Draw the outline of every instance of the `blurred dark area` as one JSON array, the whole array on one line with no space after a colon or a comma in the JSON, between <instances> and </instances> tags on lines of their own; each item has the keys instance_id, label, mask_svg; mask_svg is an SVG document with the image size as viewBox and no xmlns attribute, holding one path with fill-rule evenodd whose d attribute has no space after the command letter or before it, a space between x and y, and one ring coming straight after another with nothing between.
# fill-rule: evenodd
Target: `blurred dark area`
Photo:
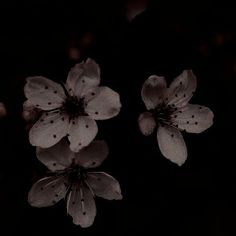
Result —
<instances>
[{"instance_id":1,"label":"blurred dark area","mask_svg":"<svg viewBox=\"0 0 236 236\"><path fill-rule=\"evenodd\" d=\"M235 225L236 217L236 185L235 130L235 122L236 40L236 8L225 2L218 4L211 1L179 1L174 3L170 1L134 0L93 1L88 0L72 2L68 1L26 1L6 1L0 5L0 48L1 72L0 101L6 105L7 115L0 119L0 184L1 188L0 201L0 235L18 234L39 236L48 235L137 235L141 234L152 235L204 235L221 236L236 235ZM122 201L109 201L97 199L97 215L93 226L86 229L73 225L71 218L66 215L66 204L62 202L52 207L39 209L30 207L27 202L27 194L33 183L46 174L46 168L36 159L35 148L29 145L25 121L21 118L22 106L25 99L23 91L26 76L42 75L56 81L65 81L70 67L88 57L95 59L101 67L101 84L109 86L120 94L123 107L120 114L113 119L98 122L99 130L98 138L107 140L110 148L109 158L104 162L100 169L112 175L120 181L124 198ZM198 88L191 102L211 107L215 115L213 127L201 134L183 134L188 148L188 159L181 168L163 157L159 151L155 135L144 137L138 129L137 120L139 114L146 110L140 95L143 82L152 74L165 76L169 83L185 69L192 69L198 78Z\"/></svg>"}]
</instances>

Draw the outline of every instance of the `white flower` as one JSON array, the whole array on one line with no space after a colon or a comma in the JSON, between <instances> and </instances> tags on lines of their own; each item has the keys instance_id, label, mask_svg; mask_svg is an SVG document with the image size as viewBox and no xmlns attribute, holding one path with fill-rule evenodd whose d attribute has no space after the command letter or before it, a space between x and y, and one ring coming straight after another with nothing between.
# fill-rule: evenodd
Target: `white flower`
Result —
<instances>
[{"instance_id":1,"label":"white flower","mask_svg":"<svg viewBox=\"0 0 236 236\"><path fill-rule=\"evenodd\" d=\"M68 136L70 143L70 147L72 151L77 152L82 148L88 145L95 137L98 131L98 128L95 120L103 120L111 118L115 116L119 113L121 107L119 94L107 87L103 86L99 87L100 79L100 71L99 67L93 59L87 59L87 61L75 65L70 71L65 85L56 83L44 77L37 76L27 78L27 82L24 89L25 95L29 103L42 110L42 115L31 129L29 135L30 143L35 146L39 146L43 148L48 148L60 141L64 136Z\"/></svg>"},{"instance_id":2,"label":"white flower","mask_svg":"<svg viewBox=\"0 0 236 236\"><path fill-rule=\"evenodd\" d=\"M108 155L108 147L105 141L94 141L88 146L77 153L72 152L64 140L63 140L52 147L45 149L37 148L37 158L50 169L52 175L41 179L32 186L28 196L28 201L31 206L38 207L45 207L53 205L62 199L65 198L67 202L67 213L72 216L74 224L79 225L82 227L88 227L92 225L96 214L95 195L110 200L120 200L122 197L119 183L111 176L103 172L92 171L91 169L99 166Z\"/></svg>"},{"instance_id":3,"label":"white flower","mask_svg":"<svg viewBox=\"0 0 236 236\"><path fill-rule=\"evenodd\" d=\"M138 121L141 132L146 136L151 134L156 126L158 125L157 138L160 150L166 158L180 166L184 163L187 157L187 149L181 133L180 131L185 131L191 133L200 133L209 128L213 123L213 113L209 108L199 105L194 105L188 103L196 89L197 83L195 76L191 70L184 70L170 85L168 88L164 77L159 77L154 75L149 77L144 83L141 93L142 98L148 111L141 114Z\"/></svg>"}]
</instances>

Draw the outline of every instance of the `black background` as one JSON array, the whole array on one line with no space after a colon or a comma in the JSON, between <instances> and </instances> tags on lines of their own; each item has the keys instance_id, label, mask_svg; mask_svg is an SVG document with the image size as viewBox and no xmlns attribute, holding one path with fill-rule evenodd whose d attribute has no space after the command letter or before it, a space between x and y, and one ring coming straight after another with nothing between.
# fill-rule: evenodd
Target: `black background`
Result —
<instances>
[{"instance_id":1,"label":"black background","mask_svg":"<svg viewBox=\"0 0 236 236\"><path fill-rule=\"evenodd\" d=\"M6 117L0 120L0 235L20 234L27 235L118 235L125 234L136 235L140 234L155 235L235 235L236 209L235 205L236 195L235 136L235 111L236 45L235 8L225 3L218 4L207 1L179 1L175 3L168 1L147 1L148 8L129 23L126 17L126 6L136 7L137 1L86 1L68 2L70 1L9 1L0 5L0 82L0 99L5 103L8 113ZM124 198L122 201L108 201L96 198L98 212L93 226L86 229L73 225L71 218L66 215L66 208L63 201L52 207L40 209L30 207L27 202L27 194L32 184L46 174L46 168L36 160L34 148L29 145L26 124L21 117L22 105L24 99L23 89L26 76L42 75L57 81L65 80L69 69L76 63L88 57L92 57L100 64L102 72L102 84L110 87L120 93L123 106L120 115L110 120L98 122L99 128L98 138L107 140L110 148L109 158L104 162L100 169L109 173L120 181ZM201 134L183 134L188 148L188 158L185 164L180 168L163 157L159 151L155 135L144 137L138 130L137 117L145 108L140 95L142 84L151 74L164 75L169 82L185 69L193 69L198 79L198 89L191 102L208 106L212 109L215 115L213 127ZM72 48L80 51L80 56L76 58L71 57L69 52Z\"/></svg>"}]
</instances>

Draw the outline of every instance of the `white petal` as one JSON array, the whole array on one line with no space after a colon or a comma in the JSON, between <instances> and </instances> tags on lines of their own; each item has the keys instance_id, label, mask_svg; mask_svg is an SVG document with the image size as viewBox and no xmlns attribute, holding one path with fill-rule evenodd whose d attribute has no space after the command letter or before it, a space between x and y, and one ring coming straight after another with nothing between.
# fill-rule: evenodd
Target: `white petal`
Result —
<instances>
[{"instance_id":1,"label":"white petal","mask_svg":"<svg viewBox=\"0 0 236 236\"><path fill-rule=\"evenodd\" d=\"M111 176L103 172L89 172L88 171L86 180L89 185L92 189L94 194L99 197L110 200L118 200L122 199L122 196L120 186L118 181Z\"/></svg>"},{"instance_id":2,"label":"white petal","mask_svg":"<svg viewBox=\"0 0 236 236\"><path fill-rule=\"evenodd\" d=\"M38 146L43 148L47 148L52 146L58 142L67 134L69 125L69 121L67 116L64 116L59 113L55 112L45 112L41 117L31 129L29 133L29 137L30 143L34 146Z\"/></svg>"},{"instance_id":3,"label":"white petal","mask_svg":"<svg viewBox=\"0 0 236 236\"><path fill-rule=\"evenodd\" d=\"M72 187L72 191L69 193L67 201L67 210L68 214L72 216L74 224L79 225L82 227L88 227L92 225L94 221L95 215L96 217L96 207L93 195L89 188L81 183L80 185L76 184L75 183Z\"/></svg>"},{"instance_id":4,"label":"white petal","mask_svg":"<svg viewBox=\"0 0 236 236\"><path fill-rule=\"evenodd\" d=\"M160 150L165 157L171 161L179 165L180 166L186 161L187 157L187 149L184 141L182 135L179 130L173 127L166 127L168 126L161 127L161 125L158 129L157 134L157 138Z\"/></svg>"},{"instance_id":5,"label":"white petal","mask_svg":"<svg viewBox=\"0 0 236 236\"><path fill-rule=\"evenodd\" d=\"M45 149L37 147L36 152L37 158L52 171L62 170L69 166L70 166L74 157L74 153L70 150L69 146L64 139L60 141L60 142L53 146Z\"/></svg>"},{"instance_id":6,"label":"white petal","mask_svg":"<svg viewBox=\"0 0 236 236\"><path fill-rule=\"evenodd\" d=\"M87 116L81 116L75 119L76 120L71 121L69 132L68 131L69 135L68 138L70 142L70 148L73 152L77 152L83 148L84 147L90 144L96 136L98 129L96 122L94 120Z\"/></svg>"},{"instance_id":7,"label":"white petal","mask_svg":"<svg viewBox=\"0 0 236 236\"><path fill-rule=\"evenodd\" d=\"M87 105L85 109L85 112L89 114L93 119L98 120L103 120L111 118L117 115L120 111L121 106L119 94L107 87L99 87L96 94L93 99L90 100Z\"/></svg>"},{"instance_id":8,"label":"white petal","mask_svg":"<svg viewBox=\"0 0 236 236\"><path fill-rule=\"evenodd\" d=\"M173 119L174 123L176 123L180 129L184 130L191 133L200 133L209 128L213 123L213 119L214 115L212 111L209 108L199 105L188 104L188 105L176 111L176 112Z\"/></svg>"},{"instance_id":9,"label":"white petal","mask_svg":"<svg viewBox=\"0 0 236 236\"><path fill-rule=\"evenodd\" d=\"M66 83L69 90L73 91L73 94L79 97L83 97L88 93L89 93L90 89L98 86L100 82L100 69L97 63L93 60L89 58L86 62L84 62L77 64L70 70Z\"/></svg>"},{"instance_id":10,"label":"white petal","mask_svg":"<svg viewBox=\"0 0 236 236\"><path fill-rule=\"evenodd\" d=\"M49 110L60 107L64 101L66 97L63 89L61 85L50 80L44 77L38 76L34 76L36 77L31 77L27 78L27 82L24 88L25 96L29 99L32 104L38 108L45 110Z\"/></svg>"},{"instance_id":11,"label":"white petal","mask_svg":"<svg viewBox=\"0 0 236 236\"><path fill-rule=\"evenodd\" d=\"M182 107L188 103L196 89L197 85L197 81L195 76L192 71L193 70L184 70L178 77L174 79L174 80L170 85L170 86L168 90L168 104L171 105L173 104L174 105L177 107Z\"/></svg>"},{"instance_id":12,"label":"white petal","mask_svg":"<svg viewBox=\"0 0 236 236\"><path fill-rule=\"evenodd\" d=\"M28 195L28 201L31 206L38 207L44 207L51 206L58 202L60 200L65 197L66 191L67 190L66 185L66 179L62 176L55 176L51 177L48 177L41 179L33 185Z\"/></svg>"},{"instance_id":13,"label":"white petal","mask_svg":"<svg viewBox=\"0 0 236 236\"><path fill-rule=\"evenodd\" d=\"M142 99L146 106L148 110L156 108L158 105L162 104L165 99L166 95L166 82L164 77L160 77L155 75L152 75L144 82L141 93Z\"/></svg>"},{"instance_id":14,"label":"white petal","mask_svg":"<svg viewBox=\"0 0 236 236\"><path fill-rule=\"evenodd\" d=\"M79 165L84 167L85 168L94 168L101 165L101 163L105 160L108 155L109 151L108 146L106 142L101 140L98 140L94 141L88 146L84 148L79 152L75 154L76 158L76 161Z\"/></svg>"},{"instance_id":15,"label":"white petal","mask_svg":"<svg viewBox=\"0 0 236 236\"><path fill-rule=\"evenodd\" d=\"M156 123L151 113L149 112L146 112L142 113L139 117L138 122L140 130L145 136L147 136L151 134L156 126Z\"/></svg>"}]
</instances>

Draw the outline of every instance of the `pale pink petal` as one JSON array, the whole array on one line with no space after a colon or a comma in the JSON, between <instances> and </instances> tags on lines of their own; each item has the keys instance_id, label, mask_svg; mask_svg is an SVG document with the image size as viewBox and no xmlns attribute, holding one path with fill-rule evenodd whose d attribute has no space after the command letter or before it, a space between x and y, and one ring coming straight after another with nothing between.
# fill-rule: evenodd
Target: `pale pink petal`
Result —
<instances>
[{"instance_id":1,"label":"pale pink petal","mask_svg":"<svg viewBox=\"0 0 236 236\"><path fill-rule=\"evenodd\" d=\"M69 123L68 117L57 112L45 112L41 117L34 125L31 129L29 133L29 137L30 143L34 146L38 146L43 148L47 148L52 146L58 142L65 136L66 136L68 131Z\"/></svg>"},{"instance_id":2,"label":"pale pink petal","mask_svg":"<svg viewBox=\"0 0 236 236\"><path fill-rule=\"evenodd\" d=\"M89 114L89 116L96 120L102 120L109 119L115 116L119 113L121 108L120 97L118 93L107 87L99 87L96 92L94 98L90 100L85 108L85 112Z\"/></svg>"},{"instance_id":3,"label":"pale pink petal","mask_svg":"<svg viewBox=\"0 0 236 236\"><path fill-rule=\"evenodd\" d=\"M66 185L67 185L66 180L64 176L50 176L52 177L48 177L41 179L33 185L28 195L28 201L31 206L38 207L43 207L52 206L63 198L65 197L66 191L67 190Z\"/></svg>"},{"instance_id":4,"label":"pale pink petal","mask_svg":"<svg viewBox=\"0 0 236 236\"><path fill-rule=\"evenodd\" d=\"M70 92L79 97L83 97L90 92L92 88L96 88L99 85L100 81L100 69L97 63L92 59L88 58L86 62L82 62L80 63L75 65L70 71L67 79L66 84Z\"/></svg>"},{"instance_id":5,"label":"pale pink petal","mask_svg":"<svg viewBox=\"0 0 236 236\"><path fill-rule=\"evenodd\" d=\"M214 115L212 111L208 108L204 106L198 105L188 104L188 105L176 111L172 119L174 123L178 125L179 128L188 132L193 133L200 133L209 128L213 123L213 119Z\"/></svg>"},{"instance_id":6,"label":"pale pink petal","mask_svg":"<svg viewBox=\"0 0 236 236\"><path fill-rule=\"evenodd\" d=\"M63 170L69 166L70 166L74 157L74 153L70 150L69 145L65 140L66 139L62 139L62 140L53 146L49 148L41 148L37 147L36 152L37 158L52 171Z\"/></svg>"},{"instance_id":7,"label":"pale pink petal","mask_svg":"<svg viewBox=\"0 0 236 236\"><path fill-rule=\"evenodd\" d=\"M140 130L145 136L147 136L153 133L154 128L156 127L156 123L154 119L152 114L149 112L146 112L142 113L139 117L138 122Z\"/></svg>"},{"instance_id":8,"label":"pale pink petal","mask_svg":"<svg viewBox=\"0 0 236 236\"><path fill-rule=\"evenodd\" d=\"M173 127L169 127L165 126L164 127L160 126L158 129L157 134L157 138L160 150L165 157L171 161L179 165L180 166L186 161L187 157L187 150L186 145L182 136L182 135L179 130Z\"/></svg>"},{"instance_id":9,"label":"pale pink petal","mask_svg":"<svg viewBox=\"0 0 236 236\"><path fill-rule=\"evenodd\" d=\"M91 141L90 145L84 148L79 152L75 154L76 158L76 161L79 165L84 167L85 168L94 168L101 165L101 163L105 160L108 155L109 151L108 146L106 142L101 140L96 140L92 142Z\"/></svg>"},{"instance_id":10,"label":"pale pink petal","mask_svg":"<svg viewBox=\"0 0 236 236\"><path fill-rule=\"evenodd\" d=\"M86 181L93 191L93 192L96 196L101 197L105 199L112 200L118 200L122 199L122 196L120 187L119 183L116 179L109 175L103 172L88 172L87 175Z\"/></svg>"},{"instance_id":11,"label":"pale pink petal","mask_svg":"<svg viewBox=\"0 0 236 236\"><path fill-rule=\"evenodd\" d=\"M28 100L26 100L23 104L23 109L22 116L24 120L29 121L33 121L37 119L40 115L42 111L41 109L37 108Z\"/></svg>"},{"instance_id":12,"label":"pale pink petal","mask_svg":"<svg viewBox=\"0 0 236 236\"><path fill-rule=\"evenodd\" d=\"M70 148L73 152L77 152L83 148L84 147L90 144L96 136L98 131L98 128L96 122L88 116L81 116L71 121L69 130L68 135L69 133L68 138L70 142Z\"/></svg>"},{"instance_id":13,"label":"pale pink petal","mask_svg":"<svg viewBox=\"0 0 236 236\"><path fill-rule=\"evenodd\" d=\"M177 107L182 107L184 106L188 103L196 89L197 85L197 81L196 77L193 73L192 70L184 70L178 77L174 79L174 80L170 85L169 89L168 90L168 104L170 105L174 105Z\"/></svg>"},{"instance_id":14,"label":"pale pink petal","mask_svg":"<svg viewBox=\"0 0 236 236\"><path fill-rule=\"evenodd\" d=\"M92 225L94 221L95 215L96 217L96 207L93 194L92 193L88 187L81 183L80 184L76 184L72 185L72 188L68 196L67 203L67 213L72 216L74 224L79 225L84 228Z\"/></svg>"},{"instance_id":15,"label":"pale pink petal","mask_svg":"<svg viewBox=\"0 0 236 236\"><path fill-rule=\"evenodd\" d=\"M160 77L155 75L152 75L144 82L141 93L142 99L146 106L146 107L148 110L156 108L159 105L163 103L167 95L166 92L167 92L166 87L166 82L164 77Z\"/></svg>"},{"instance_id":16,"label":"pale pink petal","mask_svg":"<svg viewBox=\"0 0 236 236\"><path fill-rule=\"evenodd\" d=\"M50 80L44 77L38 76L33 76L35 77L31 77L27 78L27 82L24 88L25 95L27 99L29 99L30 103L34 105L34 106L43 110L49 110L61 107L66 97L63 89L61 85Z\"/></svg>"}]
</instances>

